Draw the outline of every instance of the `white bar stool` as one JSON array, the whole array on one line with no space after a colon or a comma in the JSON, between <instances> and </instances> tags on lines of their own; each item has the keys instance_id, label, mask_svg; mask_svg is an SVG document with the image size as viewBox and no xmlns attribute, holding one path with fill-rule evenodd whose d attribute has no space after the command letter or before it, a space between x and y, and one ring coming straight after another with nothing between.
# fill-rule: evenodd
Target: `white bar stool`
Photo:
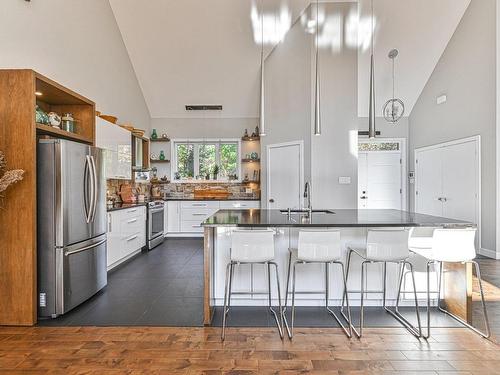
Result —
<instances>
[{"instance_id":1,"label":"white bar stool","mask_svg":"<svg viewBox=\"0 0 500 375\"><path fill-rule=\"evenodd\" d=\"M232 235L230 254L230 263L227 264L226 271L223 317L221 339L225 340L225 332L227 317L229 311L232 291L232 282L234 274L234 266L242 264L261 264L267 266L268 274L268 286L269 308L275 319L277 324L280 337L283 339L283 319L281 303L281 297L278 270L277 264L273 261L275 256L274 235L274 230L233 230ZM271 284L271 265L275 266L280 320L278 322L278 315L272 307Z\"/></svg>"},{"instance_id":2,"label":"white bar stool","mask_svg":"<svg viewBox=\"0 0 500 375\"><path fill-rule=\"evenodd\" d=\"M283 312L285 324L289 338L293 339L293 333L295 317L295 294L305 292L296 292L296 266L300 264L304 265L321 263L325 263L325 307L328 313L332 315L348 337L352 337L352 326L350 318L350 308L347 293L346 274L344 270L344 265L341 260L342 256L341 245L340 239L341 239L340 231L299 231L298 248L294 249L290 248L285 301ZM348 317L346 318L349 328L345 327L335 313L329 306L329 264L336 264L341 266L343 285L344 290L343 295L347 301ZM291 327L289 326L285 315L287 304L289 289L289 285L292 262L292 256L295 256L297 260L293 262L292 297ZM307 294L312 294L317 292L307 292Z\"/></svg>"},{"instance_id":3,"label":"white bar stool","mask_svg":"<svg viewBox=\"0 0 500 375\"><path fill-rule=\"evenodd\" d=\"M424 338L430 338L430 318L430 269L433 264L439 263L438 294L438 309L442 312L454 318L459 322L485 338L489 338L491 334L482 284L479 264L473 259L476 257L475 244L475 236L478 229L474 228L455 229L435 229L433 233L432 244L432 249L426 256L428 260L427 265L427 334ZM480 331L459 317L451 313L440 306L440 299L441 287L443 276L443 262L452 263L473 264L475 268L479 284L483 310L486 332Z\"/></svg>"},{"instance_id":4,"label":"white bar stool","mask_svg":"<svg viewBox=\"0 0 500 375\"><path fill-rule=\"evenodd\" d=\"M408 247L408 231L405 230L377 229L368 230L366 248L361 248L349 247L347 262L347 278L349 273L350 267L351 257L353 253L359 256L362 260L361 274L360 307L360 321L359 332L353 328L357 336L361 337L364 324L364 302L366 271L367 264L372 263L383 263L383 308L403 325L412 334L419 339L422 335L420 316L418 308L418 303L413 266L408 260L410 255ZM398 309L405 266L408 267L412 275L414 294L415 309L418 325L418 330L405 318L401 314ZM387 263L397 263L400 267L400 272L397 298L394 312L386 306ZM342 302L342 309L345 303Z\"/></svg>"}]
</instances>

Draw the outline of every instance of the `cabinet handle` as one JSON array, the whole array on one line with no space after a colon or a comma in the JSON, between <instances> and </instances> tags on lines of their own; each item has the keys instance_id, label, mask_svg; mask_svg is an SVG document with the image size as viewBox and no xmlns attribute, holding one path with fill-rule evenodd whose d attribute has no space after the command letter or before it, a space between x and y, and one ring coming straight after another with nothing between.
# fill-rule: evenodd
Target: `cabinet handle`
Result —
<instances>
[{"instance_id":1,"label":"cabinet handle","mask_svg":"<svg viewBox=\"0 0 500 375\"><path fill-rule=\"evenodd\" d=\"M137 221L137 218L133 218L135 219L131 219L126 222L128 223L133 223Z\"/></svg>"},{"instance_id":2,"label":"cabinet handle","mask_svg":"<svg viewBox=\"0 0 500 375\"><path fill-rule=\"evenodd\" d=\"M111 232L112 230L112 215L108 215L108 232Z\"/></svg>"},{"instance_id":3,"label":"cabinet handle","mask_svg":"<svg viewBox=\"0 0 500 375\"><path fill-rule=\"evenodd\" d=\"M138 236L139 235L136 235L132 236L126 240L128 242L133 240L137 238Z\"/></svg>"},{"instance_id":4,"label":"cabinet handle","mask_svg":"<svg viewBox=\"0 0 500 375\"><path fill-rule=\"evenodd\" d=\"M192 213L193 216L206 216L206 213Z\"/></svg>"},{"instance_id":5,"label":"cabinet handle","mask_svg":"<svg viewBox=\"0 0 500 375\"><path fill-rule=\"evenodd\" d=\"M192 225L193 228L201 228L202 227L201 224L199 225Z\"/></svg>"},{"instance_id":6,"label":"cabinet handle","mask_svg":"<svg viewBox=\"0 0 500 375\"><path fill-rule=\"evenodd\" d=\"M137 211L137 209L131 209L126 211L128 212L126 213L132 213Z\"/></svg>"},{"instance_id":7,"label":"cabinet handle","mask_svg":"<svg viewBox=\"0 0 500 375\"><path fill-rule=\"evenodd\" d=\"M192 206L199 207L205 207L208 205L205 203L193 203Z\"/></svg>"}]
</instances>

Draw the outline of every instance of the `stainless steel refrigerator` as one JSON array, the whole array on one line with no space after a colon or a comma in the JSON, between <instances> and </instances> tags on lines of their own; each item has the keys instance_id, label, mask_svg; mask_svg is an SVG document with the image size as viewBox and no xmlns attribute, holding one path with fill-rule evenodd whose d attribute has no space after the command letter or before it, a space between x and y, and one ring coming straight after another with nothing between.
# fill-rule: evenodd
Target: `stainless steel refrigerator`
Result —
<instances>
[{"instance_id":1,"label":"stainless steel refrigerator","mask_svg":"<svg viewBox=\"0 0 500 375\"><path fill-rule=\"evenodd\" d=\"M48 139L38 141L37 158L37 207L38 287L38 317L55 317L65 313L90 298L107 284L106 255L106 183L103 172L103 160L100 148L65 140Z\"/></svg>"}]
</instances>

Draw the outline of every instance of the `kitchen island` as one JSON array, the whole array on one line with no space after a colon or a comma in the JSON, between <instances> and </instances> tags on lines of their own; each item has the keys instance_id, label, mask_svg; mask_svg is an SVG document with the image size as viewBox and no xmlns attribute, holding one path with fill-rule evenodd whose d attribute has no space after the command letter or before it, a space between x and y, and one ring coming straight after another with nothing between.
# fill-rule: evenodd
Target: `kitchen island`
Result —
<instances>
[{"instance_id":1,"label":"kitchen island","mask_svg":"<svg viewBox=\"0 0 500 375\"><path fill-rule=\"evenodd\" d=\"M301 228L332 229L340 229L343 252L347 251L347 245L364 245L368 228L456 227L473 226L472 223L452 219L396 210L366 210L348 209L314 210L310 213L302 211L246 209L247 210L220 210L203 222L204 232L204 324L210 326L215 306L222 306L224 294L224 281L226 265L230 260L231 232L235 229L255 229L270 228L275 230L275 261L279 266L281 290L285 290L289 254L288 249L297 246L298 234ZM233 285L234 291L248 293L235 295L232 299L232 305L249 306L259 306L267 304L266 268L262 266L240 265L235 270ZM448 307L468 320L468 312L470 308L472 271L467 267L454 267L450 266L447 278L453 286L448 292L445 286L444 298L454 302ZM297 274L297 291L309 292L297 298L296 305L311 306L318 306L323 303L323 293L312 293L324 289L323 264L316 264ZM382 273L380 264L373 264L368 267L367 283L370 291L378 291L382 289ZM395 264L388 264L388 301L394 301L397 293L397 283L398 271ZM342 296L341 278L338 273L331 273L331 305L340 304ZM360 262L354 262L348 284L349 291L359 290ZM365 305L381 305L381 293L371 293ZM357 305L358 301L352 298L351 305ZM403 298L402 305L412 303ZM425 283L416 286L422 290Z\"/></svg>"}]
</instances>

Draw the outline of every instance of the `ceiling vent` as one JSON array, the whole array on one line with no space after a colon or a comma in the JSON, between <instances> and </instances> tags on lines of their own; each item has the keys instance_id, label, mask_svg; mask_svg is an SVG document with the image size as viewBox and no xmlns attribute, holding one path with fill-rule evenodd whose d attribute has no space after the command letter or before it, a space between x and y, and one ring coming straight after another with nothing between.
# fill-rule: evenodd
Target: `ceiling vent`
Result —
<instances>
[{"instance_id":1,"label":"ceiling vent","mask_svg":"<svg viewBox=\"0 0 500 375\"><path fill-rule=\"evenodd\" d=\"M223 108L222 105L186 105L185 107L186 111L222 111Z\"/></svg>"}]
</instances>

